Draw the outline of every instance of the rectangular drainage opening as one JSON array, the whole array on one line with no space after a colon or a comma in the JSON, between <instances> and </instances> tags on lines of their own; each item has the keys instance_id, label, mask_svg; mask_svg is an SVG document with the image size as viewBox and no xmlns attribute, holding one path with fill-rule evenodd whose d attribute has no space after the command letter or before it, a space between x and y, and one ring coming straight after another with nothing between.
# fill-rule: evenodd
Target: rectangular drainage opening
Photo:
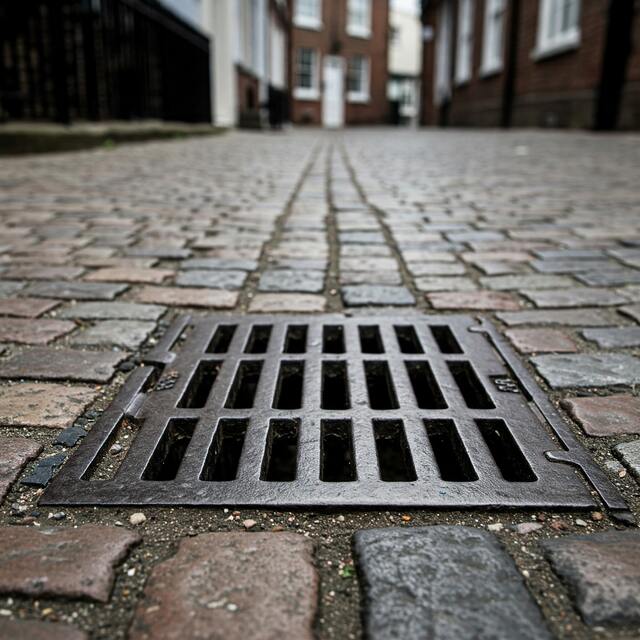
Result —
<instances>
[{"instance_id":1,"label":"rectangular drainage opening","mask_svg":"<svg viewBox=\"0 0 640 640\"><path fill-rule=\"evenodd\" d=\"M114 403L104 413L44 493L42 504L254 506L277 508L322 506L471 508L486 507L595 507L594 499L577 471L570 465L548 459L547 452L573 453L571 439L565 450L548 427L553 423L543 402L532 408L538 389L509 347L476 331L477 319L466 316L396 316L392 317L358 316L200 316L178 318L153 350L141 357L146 365L132 370ZM116 456L108 451L114 442L123 446ZM516 384L495 384L494 380L513 380Z\"/></svg>"}]
</instances>

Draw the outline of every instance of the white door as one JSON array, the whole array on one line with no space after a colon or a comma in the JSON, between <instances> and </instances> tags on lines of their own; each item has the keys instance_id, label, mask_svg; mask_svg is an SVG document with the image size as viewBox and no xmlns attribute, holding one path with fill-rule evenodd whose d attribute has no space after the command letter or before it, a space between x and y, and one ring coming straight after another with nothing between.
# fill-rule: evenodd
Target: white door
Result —
<instances>
[{"instance_id":1,"label":"white door","mask_svg":"<svg viewBox=\"0 0 640 640\"><path fill-rule=\"evenodd\" d=\"M322 109L322 118L323 126L329 128L341 128L344 124L344 61L342 57L338 56L325 56L323 60L323 86Z\"/></svg>"}]
</instances>

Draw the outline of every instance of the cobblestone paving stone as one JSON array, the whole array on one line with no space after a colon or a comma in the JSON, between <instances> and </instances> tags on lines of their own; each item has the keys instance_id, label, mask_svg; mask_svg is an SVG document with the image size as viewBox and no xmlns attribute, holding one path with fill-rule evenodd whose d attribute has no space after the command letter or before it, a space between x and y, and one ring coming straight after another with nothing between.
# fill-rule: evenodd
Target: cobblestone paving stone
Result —
<instances>
[{"instance_id":1,"label":"cobblestone paving stone","mask_svg":"<svg viewBox=\"0 0 640 640\"><path fill-rule=\"evenodd\" d=\"M27 442L7 469L10 486L0 509L2 539L29 564L46 528L63 535L66 561L41 564L37 579L0 564L6 592L0 599L0 624L38 624L51 638L64 623L101 640L124 639L130 631L161 639L169 605L148 602L168 567L188 566L188 543L224 532L242 547L258 532L270 539L285 531L314 543L313 564L318 577L318 610L313 629L319 640L350 640L362 637L361 607L368 600L353 564L352 537L359 530L441 525L474 528L519 585L514 593L529 603L514 608L514 615L532 615L531 636L620 640L640 636L638 620L612 613L623 609L638 576L615 559L584 569L589 558L608 558L615 545L599 534L623 529L603 508L590 513L376 511L282 512L267 509L93 508L42 509L38 504L41 489L105 409L144 351L153 346L176 313L406 313L466 313L490 319L521 353L521 358L638 516L640 504L640 448L638 418L640 295L640 147L637 136L515 131L416 131L355 129L348 132L292 131L279 135L235 132L214 138L125 146L89 152L0 160L0 350L0 446L7 456L16 437ZM448 556L453 584L437 571L425 586L417 565L404 575L416 594L452 592L475 577L473 568ZM245 629L242 616L210 599L211 585L195 582L194 591L178 603L184 615L195 602L205 619L235 621L234 634ZM595 627L585 611L577 580L596 598L591 581L606 589L607 603ZM136 426L124 424L124 435L105 453L106 472L120 461ZM546 540L564 544L576 568L563 572L542 546ZM274 597L288 585L272 579L286 571L291 558L272 565L266 581ZM111 538L138 540L128 527L135 527L141 543L114 555ZM314 615L308 582L297 595L306 599L300 615ZM85 599L101 575L100 602ZM203 544L203 562L215 566L215 551ZM42 581L65 588L43 596ZM396 613L409 606L404 599L390 619L407 621ZM364 627L373 625L374 613L365 609ZM487 593L499 588L497 579L487 578ZM261 637L257 622L245 636ZM85 574L68 572L83 563ZM511 638L514 626L498 637ZM571 543L579 533L587 542Z\"/></svg>"},{"instance_id":2,"label":"cobblestone paving stone","mask_svg":"<svg viewBox=\"0 0 640 640\"><path fill-rule=\"evenodd\" d=\"M313 542L293 533L216 533L205 534L184 540L175 556L156 567L152 573L134 620L130 637L137 640L160 638L171 640L212 637L240 640L250 637L260 640L274 640L278 638L313 639L313 622L316 608L318 581L312 562ZM210 635L213 628L216 635Z\"/></svg>"},{"instance_id":3,"label":"cobblestone paving stone","mask_svg":"<svg viewBox=\"0 0 640 640\"><path fill-rule=\"evenodd\" d=\"M540 613L526 589L514 564L491 533L465 527L436 526L406 530L391 528L358 532L355 537L355 550L359 569L362 574L366 633L373 640L438 638L443 640L463 638L508 638L515 626L519 638L534 639L551 638Z\"/></svg>"}]
</instances>

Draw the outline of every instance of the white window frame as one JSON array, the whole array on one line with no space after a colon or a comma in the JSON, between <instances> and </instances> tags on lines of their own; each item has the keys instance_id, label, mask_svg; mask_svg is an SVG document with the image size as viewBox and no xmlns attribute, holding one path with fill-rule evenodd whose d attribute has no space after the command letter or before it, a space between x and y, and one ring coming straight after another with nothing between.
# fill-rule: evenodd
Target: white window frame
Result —
<instances>
[{"instance_id":1,"label":"white window frame","mask_svg":"<svg viewBox=\"0 0 640 640\"><path fill-rule=\"evenodd\" d=\"M314 101L319 100L320 96L319 83L320 57L318 50L311 47L300 47L295 51L294 68L294 85L293 94L295 99L309 101ZM301 87L297 86L298 71L297 67L298 63L298 50L305 49L313 52L312 73L312 87Z\"/></svg>"},{"instance_id":2,"label":"white window frame","mask_svg":"<svg viewBox=\"0 0 640 640\"><path fill-rule=\"evenodd\" d=\"M367 39L371 37L372 31L372 0L347 0L347 10L346 31L349 36ZM365 15L365 24L356 23L352 22L353 15L352 6L358 2L364 3Z\"/></svg>"},{"instance_id":3,"label":"white window frame","mask_svg":"<svg viewBox=\"0 0 640 640\"><path fill-rule=\"evenodd\" d=\"M580 22L581 4L580 0L539 0L539 6L538 25L536 47L533 53L533 58L542 58L573 49L578 47L581 39ZM572 8L575 22L563 31L561 23L563 9L568 6Z\"/></svg>"},{"instance_id":4,"label":"white window frame","mask_svg":"<svg viewBox=\"0 0 640 640\"><path fill-rule=\"evenodd\" d=\"M458 15L455 76L456 84L461 85L471 80L473 65L474 41L474 17L475 0L458 0Z\"/></svg>"},{"instance_id":5,"label":"white window frame","mask_svg":"<svg viewBox=\"0 0 640 640\"><path fill-rule=\"evenodd\" d=\"M505 30L506 0L485 0L485 9L482 53L481 76L487 76L500 72L503 68L504 47L505 39ZM496 23L495 16L501 15L500 30L496 29ZM497 43L500 43L500 51L496 55Z\"/></svg>"},{"instance_id":6,"label":"white window frame","mask_svg":"<svg viewBox=\"0 0 640 640\"><path fill-rule=\"evenodd\" d=\"M347 101L350 103L368 103L370 100L370 68L371 70L370 60L367 56L358 54L357 57L361 58L363 63L362 68L362 89L359 91L351 91L347 90ZM347 63L347 74L348 72L350 59ZM348 87L348 75L347 77L347 89Z\"/></svg>"},{"instance_id":7,"label":"white window frame","mask_svg":"<svg viewBox=\"0 0 640 640\"><path fill-rule=\"evenodd\" d=\"M301 28L313 30L322 30L322 0L304 0L307 2L314 2L314 15L303 14L300 10L300 0L294 0L294 14L293 21L295 26Z\"/></svg>"}]
</instances>

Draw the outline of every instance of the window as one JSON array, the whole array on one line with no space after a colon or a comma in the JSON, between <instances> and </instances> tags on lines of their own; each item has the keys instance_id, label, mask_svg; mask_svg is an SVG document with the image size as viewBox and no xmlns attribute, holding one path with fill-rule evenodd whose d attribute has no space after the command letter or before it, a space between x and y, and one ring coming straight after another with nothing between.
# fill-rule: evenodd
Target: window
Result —
<instances>
[{"instance_id":1,"label":"window","mask_svg":"<svg viewBox=\"0 0 640 640\"><path fill-rule=\"evenodd\" d=\"M533 56L543 56L573 48L579 44L580 36L579 20L580 8L580 0L540 0L538 26L537 45Z\"/></svg>"},{"instance_id":2,"label":"window","mask_svg":"<svg viewBox=\"0 0 640 640\"><path fill-rule=\"evenodd\" d=\"M295 5L294 22L296 26L311 29L320 29L322 26L321 0L295 0Z\"/></svg>"},{"instance_id":3,"label":"window","mask_svg":"<svg viewBox=\"0 0 640 640\"><path fill-rule=\"evenodd\" d=\"M349 59L347 73L347 97L350 102L367 102L369 99L369 61L365 56L359 55L355 55Z\"/></svg>"},{"instance_id":4,"label":"window","mask_svg":"<svg viewBox=\"0 0 640 640\"><path fill-rule=\"evenodd\" d=\"M318 64L317 53L314 49L306 48L298 48L296 56L295 79L294 97L298 99L315 100L319 98L318 81Z\"/></svg>"},{"instance_id":5,"label":"window","mask_svg":"<svg viewBox=\"0 0 640 640\"><path fill-rule=\"evenodd\" d=\"M371 36L371 0L348 0L347 7L347 25L346 30L349 35L357 37L368 38Z\"/></svg>"},{"instance_id":6,"label":"window","mask_svg":"<svg viewBox=\"0 0 640 640\"><path fill-rule=\"evenodd\" d=\"M459 0L457 44L456 61L456 82L460 84L470 80L472 73L473 47L474 19L474 0Z\"/></svg>"},{"instance_id":7,"label":"window","mask_svg":"<svg viewBox=\"0 0 640 640\"><path fill-rule=\"evenodd\" d=\"M501 71L503 62L504 23L505 21L505 0L486 0L483 41L482 74L486 75Z\"/></svg>"}]
</instances>

